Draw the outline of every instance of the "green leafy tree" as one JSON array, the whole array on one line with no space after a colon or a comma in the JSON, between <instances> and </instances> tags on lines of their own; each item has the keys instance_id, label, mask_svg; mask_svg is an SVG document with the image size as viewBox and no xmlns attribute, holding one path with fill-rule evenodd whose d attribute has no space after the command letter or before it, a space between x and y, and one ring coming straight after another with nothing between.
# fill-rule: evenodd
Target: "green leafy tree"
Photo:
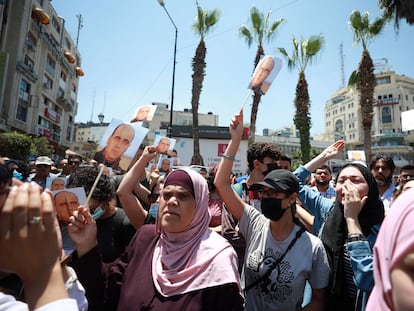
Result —
<instances>
[{"instance_id":1,"label":"green leafy tree","mask_svg":"<svg viewBox=\"0 0 414 311\"><path fill-rule=\"evenodd\" d=\"M272 23L270 19L271 12L269 11L266 16L255 7L253 6L250 11L249 26L245 25L240 26L239 31L240 37L245 40L249 48L254 42L257 46L256 54L254 62L254 68L255 68L264 54L265 56L263 45L265 41L270 42L275 38L277 29L286 20L282 18ZM253 143L255 139L256 123L258 108L261 98L261 94L255 92L253 98L252 109L251 107L250 127L248 141L249 145Z\"/></svg>"},{"instance_id":2,"label":"green leafy tree","mask_svg":"<svg viewBox=\"0 0 414 311\"><path fill-rule=\"evenodd\" d=\"M387 17L381 16L372 21L369 20L369 13L365 12L362 16L359 11L354 10L350 15L349 22L351 30L353 33L354 41L357 43L361 43L363 48L362 57L357 70L352 73L349 80L349 86L356 85L357 90L359 91L361 112L362 116L362 123L364 139L364 149L367 163L371 162L371 133L373 113L374 94L376 83L373 61L368 50L368 45L376 36L380 34L387 21Z\"/></svg>"},{"instance_id":3,"label":"green leafy tree","mask_svg":"<svg viewBox=\"0 0 414 311\"><path fill-rule=\"evenodd\" d=\"M32 139L32 148L33 146L32 154L34 154L38 156L44 155L48 156L54 153L54 149L52 145L50 145L49 141L44 137L36 137Z\"/></svg>"},{"instance_id":4,"label":"green leafy tree","mask_svg":"<svg viewBox=\"0 0 414 311\"><path fill-rule=\"evenodd\" d=\"M18 160L27 161L31 151L32 145L32 139L30 136L13 131L14 132L8 132L0 134L1 156L10 158Z\"/></svg>"},{"instance_id":5,"label":"green leafy tree","mask_svg":"<svg viewBox=\"0 0 414 311\"><path fill-rule=\"evenodd\" d=\"M205 73L206 64L205 60L207 51L205 43L205 37L212 29L212 28L218 21L220 13L217 9L210 11L202 9L197 0L196 4L197 8L197 14L195 22L192 27L196 34L200 37L200 41L196 49L195 55L192 60L193 75L192 76L192 100L191 98L193 121L193 140L194 144L193 155L193 164L202 164L202 158L200 154L199 137L199 129L198 114L199 102L203 84Z\"/></svg>"},{"instance_id":6,"label":"green leafy tree","mask_svg":"<svg viewBox=\"0 0 414 311\"><path fill-rule=\"evenodd\" d=\"M394 17L395 22L395 26L398 30L399 26L399 21L404 18L408 24L413 25L414 23L414 0L379 0L379 7L384 10L384 15L390 18Z\"/></svg>"},{"instance_id":7,"label":"green leafy tree","mask_svg":"<svg viewBox=\"0 0 414 311\"><path fill-rule=\"evenodd\" d=\"M299 73L299 77L296 88L295 100L294 101L296 109L294 120L294 123L299 132L301 147L302 162L305 163L310 160L310 129L311 125L310 108L310 101L308 89L308 84L305 75L305 70L308 64L310 64L316 59L316 55L320 52L324 44L324 39L322 35L315 35L306 40L302 39L299 42L294 36L292 39L293 50L291 55L288 54L284 48L279 48L279 51L287 61L288 70L298 69Z\"/></svg>"}]
</instances>

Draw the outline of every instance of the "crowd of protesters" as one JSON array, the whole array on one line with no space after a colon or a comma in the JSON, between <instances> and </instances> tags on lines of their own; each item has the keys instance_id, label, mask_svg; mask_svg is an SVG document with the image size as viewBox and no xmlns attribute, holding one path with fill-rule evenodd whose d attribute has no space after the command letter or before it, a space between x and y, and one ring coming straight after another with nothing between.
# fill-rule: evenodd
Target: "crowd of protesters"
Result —
<instances>
[{"instance_id":1,"label":"crowd of protesters","mask_svg":"<svg viewBox=\"0 0 414 311\"><path fill-rule=\"evenodd\" d=\"M243 128L243 110L235 115L230 124L231 139L219 165L198 171L184 167L173 169L151 164L164 153L155 146L141 146L134 162L126 172L118 175L107 173L104 163L86 160L79 154L69 151L63 159L55 162L43 155L28 163L4 158L0 160L0 310L324 310L407 310L414 307L411 263L414 252L414 237L410 223L414 198L414 166L408 165L400 168L399 178L394 179L396 167L392 158L380 154L368 164L349 162L334 177L327 163L342 154L346 144L342 141L335 142L309 162L291 172L292 162L275 144L256 142L247 148L248 174L237 179L232 173L232 166L241 140ZM79 193L83 193L85 201L81 200Z\"/></svg>"}]
</instances>

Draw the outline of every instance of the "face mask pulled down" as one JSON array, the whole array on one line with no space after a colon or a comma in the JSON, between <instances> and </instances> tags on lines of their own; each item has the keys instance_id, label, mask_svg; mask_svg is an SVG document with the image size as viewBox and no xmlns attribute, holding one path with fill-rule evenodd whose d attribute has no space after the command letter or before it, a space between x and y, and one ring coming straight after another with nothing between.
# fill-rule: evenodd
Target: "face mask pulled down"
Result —
<instances>
[{"instance_id":1,"label":"face mask pulled down","mask_svg":"<svg viewBox=\"0 0 414 311\"><path fill-rule=\"evenodd\" d=\"M261 208L263 215L267 218L271 220L276 221L280 220L283 216L287 209L283 209L282 206L282 199L272 198L262 198L261 201Z\"/></svg>"}]
</instances>

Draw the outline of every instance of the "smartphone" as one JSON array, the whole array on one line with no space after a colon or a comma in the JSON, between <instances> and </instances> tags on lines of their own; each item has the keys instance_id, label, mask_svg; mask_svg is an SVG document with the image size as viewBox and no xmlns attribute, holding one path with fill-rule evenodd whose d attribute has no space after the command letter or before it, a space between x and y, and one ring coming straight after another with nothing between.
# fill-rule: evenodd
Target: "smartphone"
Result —
<instances>
[{"instance_id":1,"label":"smartphone","mask_svg":"<svg viewBox=\"0 0 414 311\"><path fill-rule=\"evenodd\" d=\"M104 213L104 211L101 207L97 207L99 208L96 208L93 214L91 215L94 220L96 220L100 218Z\"/></svg>"}]
</instances>

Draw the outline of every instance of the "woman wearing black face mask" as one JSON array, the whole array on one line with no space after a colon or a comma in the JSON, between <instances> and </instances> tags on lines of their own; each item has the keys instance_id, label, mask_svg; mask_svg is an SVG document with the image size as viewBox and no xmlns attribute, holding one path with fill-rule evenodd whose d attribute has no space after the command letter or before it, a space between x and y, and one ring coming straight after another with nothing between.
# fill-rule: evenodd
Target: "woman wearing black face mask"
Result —
<instances>
[{"instance_id":1,"label":"woman wearing black face mask","mask_svg":"<svg viewBox=\"0 0 414 311\"><path fill-rule=\"evenodd\" d=\"M215 184L222 199L231 213L240 221L240 231L246 239L246 251L242 275L242 287L245 292L246 303L245 310L301 310L301 306L305 282L309 281L313 290L312 300L304 309L324 310L325 303L326 289L329 279L329 267L326 253L320 240L300 228L294 221L294 211L299 185L298 179L290 172L286 170L274 170L266 175L264 181L255 183L248 190L257 190L261 198L261 206L263 214L250 205L244 203L232 189L230 183L230 175L235 155L239 147L243 129L243 112L241 111L233 119L230 125L231 139L219 166L215 180Z\"/></svg>"}]
</instances>

